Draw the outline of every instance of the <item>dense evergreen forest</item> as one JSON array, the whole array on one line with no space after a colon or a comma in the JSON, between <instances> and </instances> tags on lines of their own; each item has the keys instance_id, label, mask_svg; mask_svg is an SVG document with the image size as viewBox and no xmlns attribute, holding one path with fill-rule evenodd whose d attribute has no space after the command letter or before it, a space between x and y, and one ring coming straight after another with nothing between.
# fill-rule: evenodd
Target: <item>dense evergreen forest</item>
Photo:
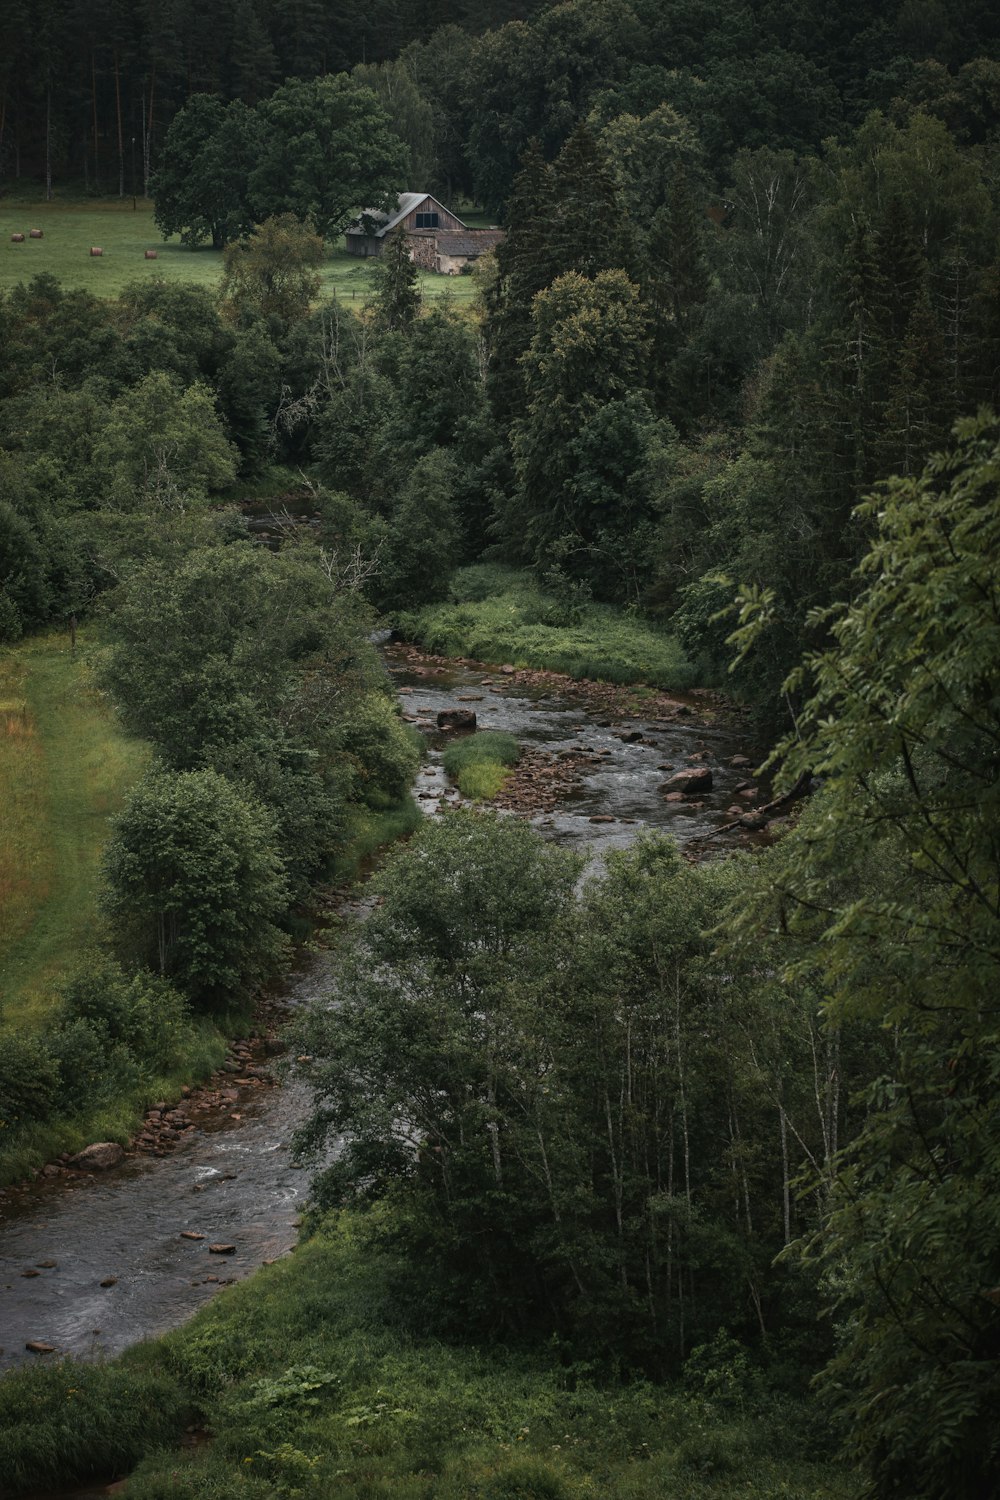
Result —
<instances>
[{"instance_id":1,"label":"dense evergreen forest","mask_svg":"<svg viewBox=\"0 0 1000 1500\"><path fill-rule=\"evenodd\" d=\"M643 838L582 887L579 862L517 821L467 811L420 831L376 876L377 911L344 946L336 1005L304 1020L296 1049L316 1101L302 1159L343 1134L344 1152L315 1182L314 1229L345 1223L409 1330L544 1353L569 1381L692 1382L722 1400L790 1399L818 1375L816 1450L840 1443L870 1495L966 1500L992 1495L1000 1461L1000 1156L997 1092L1000 427L1000 19L989 5L576 0L558 4L230 0L207 7L55 1L5 8L0 39L0 187L106 195L148 185L163 232L225 248L220 292L153 279L106 302L41 275L0 298L0 642L93 621L95 687L153 758L116 820L104 858L100 943L58 987L46 1035L8 1023L0 1065L0 1125L29 1148L58 1115L141 1090L277 972L308 922L314 891L349 848L414 826L406 795L419 759L368 637L378 619L469 654L519 624L567 632L596 618L614 650L639 628L660 634L665 683L728 686L772 746L780 783L812 788L797 824L766 851L691 867L668 842ZM475 304L422 307L404 237L389 238L363 309L318 298L318 266L352 212L409 187L480 205L507 234L475 271ZM245 501L256 494L304 519L275 551L257 543ZM176 1355L188 1396L229 1390L233 1369ZM219 1496L323 1492L306 1473L301 1490L219 1478ZM510 1496L591 1494L540 1480Z\"/></svg>"}]
</instances>

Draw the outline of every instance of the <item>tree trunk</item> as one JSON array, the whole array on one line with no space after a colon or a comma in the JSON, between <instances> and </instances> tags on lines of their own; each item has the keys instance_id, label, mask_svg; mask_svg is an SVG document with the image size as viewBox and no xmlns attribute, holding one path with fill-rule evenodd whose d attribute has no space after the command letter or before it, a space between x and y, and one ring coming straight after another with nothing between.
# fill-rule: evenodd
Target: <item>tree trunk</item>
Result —
<instances>
[{"instance_id":1,"label":"tree trunk","mask_svg":"<svg viewBox=\"0 0 1000 1500\"><path fill-rule=\"evenodd\" d=\"M94 51L92 49L91 65L92 105L93 127L94 176L95 192L100 193L99 137L96 77L96 64Z\"/></svg>"},{"instance_id":2,"label":"tree trunk","mask_svg":"<svg viewBox=\"0 0 1000 1500\"><path fill-rule=\"evenodd\" d=\"M46 201L51 201L52 197L51 141L51 79L48 77L46 88L46 120L45 143L45 167Z\"/></svg>"},{"instance_id":3,"label":"tree trunk","mask_svg":"<svg viewBox=\"0 0 1000 1500\"><path fill-rule=\"evenodd\" d=\"M783 1206L783 1242L786 1247L791 1243L791 1205L788 1144L787 1133L787 1119L782 1102L779 1107L780 1136L782 1164Z\"/></svg>"},{"instance_id":4,"label":"tree trunk","mask_svg":"<svg viewBox=\"0 0 1000 1500\"><path fill-rule=\"evenodd\" d=\"M125 192L124 147L120 84L120 74L118 56L117 52L113 52L113 59L115 88L117 132L119 167L119 198L124 200Z\"/></svg>"},{"instance_id":5,"label":"tree trunk","mask_svg":"<svg viewBox=\"0 0 1000 1500\"><path fill-rule=\"evenodd\" d=\"M143 152L143 178L144 196L148 198L149 194L149 182L151 174L151 165L156 69L154 63L150 78L148 104L144 117Z\"/></svg>"}]
</instances>

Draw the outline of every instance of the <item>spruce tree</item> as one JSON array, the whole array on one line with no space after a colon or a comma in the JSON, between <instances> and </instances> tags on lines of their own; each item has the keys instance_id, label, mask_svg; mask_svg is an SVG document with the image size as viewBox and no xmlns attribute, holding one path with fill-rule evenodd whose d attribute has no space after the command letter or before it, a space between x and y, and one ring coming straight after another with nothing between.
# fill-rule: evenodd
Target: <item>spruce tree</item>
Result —
<instances>
[{"instance_id":1,"label":"spruce tree","mask_svg":"<svg viewBox=\"0 0 1000 1500\"><path fill-rule=\"evenodd\" d=\"M408 330L415 321L420 305L420 294L416 267L410 255L405 231L400 227L390 233L373 273L375 292L373 307L376 326L383 331Z\"/></svg>"},{"instance_id":2,"label":"spruce tree","mask_svg":"<svg viewBox=\"0 0 1000 1500\"><path fill-rule=\"evenodd\" d=\"M487 297L485 333L489 355L487 391L492 411L503 429L525 411L524 379L518 363L532 338L531 306L534 295L549 285L556 275L551 236L552 170L545 162L538 141L532 141L524 155L521 170L513 183L508 208L509 225L505 238L496 248L497 278Z\"/></svg>"}]
</instances>

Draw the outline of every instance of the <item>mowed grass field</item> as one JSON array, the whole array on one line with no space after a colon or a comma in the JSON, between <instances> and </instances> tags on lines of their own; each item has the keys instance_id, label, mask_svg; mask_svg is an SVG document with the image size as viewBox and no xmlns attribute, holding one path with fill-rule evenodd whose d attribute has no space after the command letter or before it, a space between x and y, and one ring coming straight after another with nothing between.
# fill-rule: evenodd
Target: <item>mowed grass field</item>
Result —
<instances>
[{"instance_id":1,"label":"mowed grass field","mask_svg":"<svg viewBox=\"0 0 1000 1500\"><path fill-rule=\"evenodd\" d=\"M222 277L222 254L205 247L194 250L181 245L176 237L164 242L154 222L152 202L139 198L133 211L132 199L36 202L0 198L0 289L8 289L43 272L51 272L66 289L84 289L98 296L115 297L129 282L159 278L216 287ZM322 273L322 295L334 295L360 307L370 293L373 263L347 254L342 241L329 251ZM444 297L466 304L474 295L475 283L470 276L443 277L420 271L418 277L424 300L433 303ZM102 257L90 257L92 245L104 249ZM146 249L157 251L157 260L145 260ZM40 229L43 237L32 241L29 230ZM24 233L24 243L11 242L14 233Z\"/></svg>"},{"instance_id":2,"label":"mowed grass field","mask_svg":"<svg viewBox=\"0 0 1000 1500\"><path fill-rule=\"evenodd\" d=\"M108 817L120 808L128 790L148 764L147 746L124 737L93 684L88 662L92 649L82 631L73 655L68 635L49 634L0 654L0 1021L31 1029L43 1023L52 990L94 934L100 853L108 835Z\"/></svg>"}]
</instances>

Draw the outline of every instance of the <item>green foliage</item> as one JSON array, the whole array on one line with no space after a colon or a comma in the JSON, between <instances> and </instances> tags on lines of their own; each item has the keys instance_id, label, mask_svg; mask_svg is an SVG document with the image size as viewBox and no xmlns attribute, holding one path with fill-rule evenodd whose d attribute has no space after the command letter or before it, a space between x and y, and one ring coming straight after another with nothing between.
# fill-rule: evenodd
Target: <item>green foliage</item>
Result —
<instances>
[{"instance_id":1,"label":"green foliage","mask_svg":"<svg viewBox=\"0 0 1000 1500\"><path fill-rule=\"evenodd\" d=\"M323 248L322 238L312 230L311 225L291 212L270 215L246 237L226 246L220 297L236 320L248 322L256 318L265 320L272 317L286 321L305 318L319 290Z\"/></svg>"},{"instance_id":2,"label":"green foliage","mask_svg":"<svg viewBox=\"0 0 1000 1500\"><path fill-rule=\"evenodd\" d=\"M569 1356L619 1360L659 1372L680 1366L692 1347L729 1327L743 1339L766 1338L771 1311L792 1279L771 1264L797 1222L815 1223L816 1200L792 1209L788 1141L829 1171L829 1121L817 1130L816 1105L842 1116L818 1070L819 1024L813 995L785 1003L767 979L768 953L742 954L721 974L704 933L711 912L744 889L747 871L698 872L685 865L670 844L650 839L608 857L606 873L574 900L578 863L516 820L463 812L428 826L375 877L377 908L356 935L338 977L337 1004L315 1009L297 1040L316 1105L299 1144L309 1154L351 1131L338 1159L320 1174L314 1189L321 1206L378 1202L365 1222L373 1246L389 1246L405 1267L395 1292L401 1304L447 1328L474 1327L532 1343L549 1334ZM845 1044L829 1075L866 1076L863 1049ZM809 1324L816 1313L803 1277L800 1315Z\"/></svg>"},{"instance_id":3,"label":"green foliage","mask_svg":"<svg viewBox=\"0 0 1000 1500\"><path fill-rule=\"evenodd\" d=\"M148 960L160 973L171 977L196 1005L218 1004L239 996L275 971L285 954L285 943L276 925L283 915L288 895L284 869L275 847L275 827L266 810L213 770L182 772L155 771L138 787L117 819L104 858L106 889L104 905L120 945Z\"/></svg>"},{"instance_id":4,"label":"green foliage","mask_svg":"<svg viewBox=\"0 0 1000 1500\"><path fill-rule=\"evenodd\" d=\"M62 1363L27 1369L5 1380L0 1398L0 1461L7 1491L13 1498L44 1486L79 1484L130 1470L149 1448L179 1440L189 1408L188 1396L164 1373L115 1365Z\"/></svg>"},{"instance_id":5,"label":"green foliage","mask_svg":"<svg viewBox=\"0 0 1000 1500\"><path fill-rule=\"evenodd\" d=\"M447 747L444 753L443 762L446 773L456 779L462 769L479 761L496 762L503 766L514 766L520 757L520 747L514 736L500 731L481 731L462 738Z\"/></svg>"},{"instance_id":6,"label":"green foliage","mask_svg":"<svg viewBox=\"0 0 1000 1500\"><path fill-rule=\"evenodd\" d=\"M997 666L1000 656L995 599L995 558L1000 539L1000 436L994 415L958 423L954 450L934 457L918 478L892 480L864 507L878 534L861 570L859 598L828 617L832 646L809 657L801 675L808 692L798 741L785 745L789 775L809 767L825 783L820 805L781 850L770 888L778 919L791 936L791 977L819 968L834 1025L870 1017L893 1041L884 1073L868 1091L866 1115L841 1156L826 1226L811 1246L825 1268L838 1312L840 1344L823 1382L846 1416L850 1452L864 1465L872 1495L971 1496L987 1492L997 1467L998 1310L993 1291L999 1280L996 985L997 981Z\"/></svg>"},{"instance_id":7,"label":"green foliage","mask_svg":"<svg viewBox=\"0 0 1000 1500\"><path fill-rule=\"evenodd\" d=\"M380 596L392 609L411 608L444 595L449 577L462 552L462 520L458 505L460 473L457 463L447 449L432 449L412 465L402 482L395 497L380 563L378 587Z\"/></svg>"},{"instance_id":8,"label":"green foliage","mask_svg":"<svg viewBox=\"0 0 1000 1500\"><path fill-rule=\"evenodd\" d=\"M375 323L378 328L387 332L410 329L419 310L420 300L416 269L409 252L407 237L402 228L397 228L387 238L373 271L373 306Z\"/></svg>"},{"instance_id":9,"label":"green foliage","mask_svg":"<svg viewBox=\"0 0 1000 1500\"><path fill-rule=\"evenodd\" d=\"M295 1256L232 1289L177 1332L131 1351L108 1367L67 1363L8 1375L0 1392L0 1453L11 1499L37 1488L130 1469L129 1489L142 1500L258 1500L294 1493L343 1499L464 1500L468 1497L651 1500L677 1492L696 1500L737 1500L749 1493L770 1500L793 1494L807 1500L840 1500L849 1493L849 1476L807 1454L810 1423L804 1406L756 1399L741 1417L701 1397L642 1382L596 1384L586 1367L562 1368L549 1352L520 1357L494 1344L443 1343L399 1322L384 1257L357 1243L348 1219L300 1244ZM213 1441L182 1449L171 1446L190 1422L210 1425ZM29 1414L37 1440L34 1463L28 1441ZM148 1444L141 1444L142 1422L148 1422Z\"/></svg>"},{"instance_id":10,"label":"green foliage","mask_svg":"<svg viewBox=\"0 0 1000 1500\"><path fill-rule=\"evenodd\" d=\"M179 993L165 980L147 971L128 975L111 958L97 955L81 964L62 987L61 996L65 1019L86 1021L110 1043L124 1046L142 1062L160 1069L169 1069L175 1062L189 1026L188 1007Z\"/></svg>"},{"instance_id":11,"label":"green foliage","mask_svg":"<svg viewBox=\"0 0 1000 1500\"><path fill-rule=\"evenodd\" d=\"M234 746L281 718L307 740L312 734L321 738L338 716L342 698L364 687L374 674L372 651L360 637L366 612L357 597L343 592L332 602L330 586L313 549L288 549L277 555L245 544L192 550L178 566L151 562L134 570L117 597L110 622L111 642L102 675L127 726L153 741L168 761L179 767L196 766L207 746Z\"/></svg>"},{"instance_id":12,"label":"green foliage","mask_svg":"<svg viewBox=\"0 0 1000 1500\"><path fill-rule=\"evenodd\" d=\"M533 336L523 362L527 411L513 429L513 452L518 491L502 520L504 535L525 557L541 569L556 563L607 596L636 602L641 568L641 536L650 514L649 470L653 452L660 436L644 395L648 346L639 290L620 270L599 272L592 281L576 273L563 275L535 297L532 308Z\"/></svg>"},{"instance_id":13,"label":"green foliage","mask_svg":"<svg viewBox=\"0 0 1000 1500\"><path fill-rule=\"evenodd\" d=\"M144 511L158 517L206 505L209 493L226 488L235 478L235 454L222 429L211 392L199 383L182 390L166 373L152 373L123 394L113 403L102 429L95 437L92 458L96 485L101 488L106 508L120 512Z\"/></svg>"},{"instance_id":14,"label":"green foliage","mask_svg":"<svg viewBox=\"0 0 1000 1500\"><path fill-rule=\"evenodd\" d=\"M339 747L349 758L357 794L366 805L378 809L384 809L398 803L408 791L418 770L421 756L419 737L401 721L398 708L386 695L369 694L354 704L340 726L338 737Z\"/></svg>"},{"instance_id":15,"label":"green foliage","mask_svg":"<svg viewBox=\"0 0 1000 1500\"><path fill-rule=\"evenodd\" d=\"M318 78L293 78L284 83L257 109L263 135L259 155L249 179L250 198L259 219L286 212L313 222L324 240L337 236L362 208L377 208L402 187L407 155L374 92L346 75L329 74Z\"/></svg>"},{"instance_id":16,"label":"green foliage","mask_svg":"<svg viewBox=\"0 0 1000 1500\"><path fill-rule=\"evenodd\" d=\"M10 1032L4 1034L0 1055L0 1130L10 1132L27 1122L43 1120L49 1117L59 1096L60 1073L57 1061L43 1038Z\"/></svg>"},{"instance_id":17,"label":"green foliage","mask_svg":"<svg viewBox=\"0 0 1000 1500\"><path fill-rule=\"evenodd\" d=\"M225 105L217 96L195 92L174 116L164 140L150 191L155 203L155 221L165 237L179 233L182 243L197 247L207 237L215 250L249 229L252 221L247 202L247 180L260 148L260 125L257 116L239 99Z\"/></svg>"}]
</instances>

